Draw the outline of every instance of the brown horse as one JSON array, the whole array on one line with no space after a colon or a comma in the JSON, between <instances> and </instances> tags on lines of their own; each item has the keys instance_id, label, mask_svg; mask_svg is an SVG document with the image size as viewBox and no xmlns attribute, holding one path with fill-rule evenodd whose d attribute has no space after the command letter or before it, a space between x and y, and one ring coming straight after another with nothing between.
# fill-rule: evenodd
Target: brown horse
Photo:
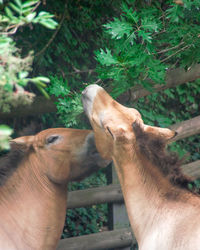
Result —
<instances>
[{"instance_id":1,"label":"brown horse","mask_svg":"<svg viewBox=\"0 0 200 250\"><path fill-rule=\"evenodd\" d=\"M66 194L68 182L82 179L98 169L107 165L108 161L103 160L97 152L95 145L93 132L89 130L84 130L62 128L48 129L41 132L34 136L26 136L17 138L12 140L10 153L0 160L0 250L54 250L60 238L64 224L67 204L67 196Z\"/></svg>"},{"instance_id":2,"label":"brown horse","mask_svg":"<svg viewBox=\"0 0 200 250\"><path fill-rule=\"evenodd\" d=\"M113 100L104 89L97 85L89 85L83 92L82 99L84 108L94 130L97 149L105 159L113 159L122 189L131 225L139 245L140 250L200 250L200 197L187 189L187 186L190 180L183 175L179 167L180 163L177 157L173 154L167 153L165 149L166 144L177 134L168 129L149 126L144 124L140 114L137 110L125 107Z\"/></svg>"}]
</instances>

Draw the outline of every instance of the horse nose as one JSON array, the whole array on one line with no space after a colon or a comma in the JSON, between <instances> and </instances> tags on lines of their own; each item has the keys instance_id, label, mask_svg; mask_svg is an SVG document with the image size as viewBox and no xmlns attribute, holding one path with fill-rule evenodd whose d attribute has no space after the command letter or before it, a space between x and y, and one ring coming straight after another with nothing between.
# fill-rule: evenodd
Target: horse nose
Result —
<instances>
[{"instance_id":1,"label":"horse nose","mask_svg":"<svg viewBox=\"0 0 200 250\"><path fill-rule=\"evenodd\" d=\"M87 86L82 92L82 101L84 110L89 117L90 117L93 107L93 103L97 93L101 88L102 90L102 87L101 87L96 84L94 84Z\"/></svg>"},{"instance_id":2,"label":"horse nose","mask_svg":"<svg viewBox=\"0 0 200 250\"><path fill-rule=\"evenodd\" d=\"M86 97L92 97L96 96L97 91L103 88L101 87L96 84L92 84L88 86L82 91L82 94L83 98Z\"/></svg>"}]
</instances>

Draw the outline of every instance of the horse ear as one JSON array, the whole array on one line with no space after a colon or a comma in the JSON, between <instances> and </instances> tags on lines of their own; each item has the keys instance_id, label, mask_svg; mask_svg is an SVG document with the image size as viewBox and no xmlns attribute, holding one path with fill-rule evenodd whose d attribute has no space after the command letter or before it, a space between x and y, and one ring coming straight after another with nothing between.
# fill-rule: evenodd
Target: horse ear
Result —
<instances>
[{"instance_id":1,"label":"horse ear","mask_svg":"<svg viewBox=\"0 0 200 250\"><path fill-rule=\"evenodd\" d=\"M33 143L34 139L34 136L22 136L24 137L19 137L11 140L10 143L12 143L10 144L15 143L19 145L25 146L29 146Z\"/></svg>"},{"instance_id":2,"label":"horse ear","mask_svg":"<svg viewBox=\"0 0 200 250\"><path fill-rule=\"evenodd\" d=\"M167 141L173 138L177 135L177 132L174 131L167 128L162 128L153 126L145 125L144 126L144 130L146 133L150 133L156 135L156 136L160 136L167 140Z\"/></svg>"}]
</instances>

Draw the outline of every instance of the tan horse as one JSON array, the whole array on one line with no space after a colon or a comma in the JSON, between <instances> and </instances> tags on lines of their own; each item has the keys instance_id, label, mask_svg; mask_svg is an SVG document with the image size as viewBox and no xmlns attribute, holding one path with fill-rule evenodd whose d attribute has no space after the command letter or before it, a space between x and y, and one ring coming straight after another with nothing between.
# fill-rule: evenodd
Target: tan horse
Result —
<instances>
[{"instance_id":1,"label":"tan horse","mask_svg":"<svg viewBox=\"0 0 200 250\"><path fill-rule=\"evenodd\" d=\"M95 171L100 167L105 167L108 162L102 159L96 150L93 131L87 130L60 128L48 129L41 132L34 136L28 136L17 138L12 141L12 148L9 154L0 160L0 250L54 250L60 238L64 224L67 204L67 196L66 194L68 182L79 180Z\"/></svg>"},{"instance_id":2,"label":"tan horse","mask_svg":"<svg viewBox=\"0 0 200 250\"><path fill-rule=\"evenodd\" d=\"M175 136L175 132L168 129L149 126L144 124L138 111L134 109L125 107L113 100L104 89L97 85L89 85L83 92L82 99L84 108L94 130L97 149L105 159L113 159L122 189L131 225L139 245L140 250L200 250L200 199L198 195L194 194L187 189L187 185L190 180L182 174L179 167L180 163L176 156L165 151L165 147L171 138Z\"/></svg>"}]
</instances>

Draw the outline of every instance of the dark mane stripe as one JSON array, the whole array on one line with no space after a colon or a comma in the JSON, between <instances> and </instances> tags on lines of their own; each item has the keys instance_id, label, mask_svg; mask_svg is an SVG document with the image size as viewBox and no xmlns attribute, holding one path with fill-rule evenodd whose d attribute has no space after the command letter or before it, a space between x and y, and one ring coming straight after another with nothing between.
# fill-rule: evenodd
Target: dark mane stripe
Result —
<instances>
[{"instance_id":1,"label":"dark mane stripe","mask_svg":"<svg viewBox=\"0 0 200 250\"><path fill-rule=\"evenodd\" d=\"M20 146L14 143L11 145L11 149L10 152L0 158L0 186L3 186L7 180L14 172L17 169L25 155L26 149L24 146Z\"/></svg>"},{"instance_id":2,"label":"dark mane stripe","mask_svg":"<svg viewBox=\"0 0 200 250\"><path fill-rule=\"evenodd\" d=\"M189 186L189 182L190 184L193 180L183 174L182 170L180 167L184 160L180 160L177 154L173 152L167 152L166 149L166 141L161 137L156 136L153 134L145 133L142 129L139 124L135 122L134 124L133 122L133 129L135 134L138 147L141 153L142 154L156 166L163 174L165 176L169 179L171 183L182 188L184 188L190 191Z\"/></svg>"}]
</instances>

